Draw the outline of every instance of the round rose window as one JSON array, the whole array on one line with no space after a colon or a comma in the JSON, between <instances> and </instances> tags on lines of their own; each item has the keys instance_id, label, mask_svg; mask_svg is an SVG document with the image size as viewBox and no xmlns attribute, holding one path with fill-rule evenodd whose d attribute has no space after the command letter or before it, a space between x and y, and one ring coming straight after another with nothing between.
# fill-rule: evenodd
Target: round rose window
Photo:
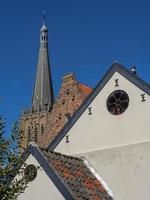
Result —
<instances>
[{"instance_id":1,"label":"round rose window","mask_svg":"<svg viewBox=\"0 0 150 200\"><path fill-rule=\"evenodd\" d=\"M129 98L126 92L121 90L117 90L115 91L109 95L109 96L107 100L107 108L110 113L114 115L119 115L123 113L128 108L129 102Z\"/></svg>"},{"instance_id":2,"label":"round rose window","mask_svg":"<svg viewBox=\"0 0 150 200\"><path fill-rule=\"evenodd\" d=\"M37 170L36 166L35 166L32 164L31 164L27 166L24 171L25 177L28 182L32 181L36 178L37 174Z\"/></svg>"}]
</instances>

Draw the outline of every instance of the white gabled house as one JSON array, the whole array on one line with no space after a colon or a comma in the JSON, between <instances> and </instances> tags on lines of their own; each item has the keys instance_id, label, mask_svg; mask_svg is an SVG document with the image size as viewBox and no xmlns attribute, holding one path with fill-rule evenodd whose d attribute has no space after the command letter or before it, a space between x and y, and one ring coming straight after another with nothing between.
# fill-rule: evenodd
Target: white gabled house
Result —
<instances>
[{"instance_id":1,"label":"white gabled house","mask_svg":"<svg viewBox=\"0 0 150 200\"><path fill-rule=\"evenodd\" d=\"M50 144L49 146L49 150L59 152L63 154L80 157L80 156L85 157L88 161L106 181L112 190L116 199L119 200L139 200L143 199L148 200L150 199L149 181L150 177L150 158L149 154L150 150L150 85L139 78L134 69L131 71L119 64L115 62L103 78L98 84L90 96L86 99L72 118L68 122L62 130Z\"/></svg>"}]
</instances>

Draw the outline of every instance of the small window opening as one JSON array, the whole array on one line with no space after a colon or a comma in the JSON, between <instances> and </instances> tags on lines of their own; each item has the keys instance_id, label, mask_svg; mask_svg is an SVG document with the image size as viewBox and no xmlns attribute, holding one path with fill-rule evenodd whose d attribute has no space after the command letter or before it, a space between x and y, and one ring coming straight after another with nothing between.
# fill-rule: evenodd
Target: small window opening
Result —
<instances>
[{"instance_id":1,"label":"small window opening","mask_svg":"<svg viewBox=\"0 0 150 200\"><path fill-rule=\"evenodd\" d=\"M76 100L75 99L75 95L73 95L72 101Z\"/></svg>"},{"instance_id":2,"label":"small window opening","mask_svg":"<svg viewBox=\"0 0 150 200\"><path fill-rule=\"evenodd\" d=\"M70 113L66 113L65 115L69 121L69 118L70 120L71 114Z\"/></svg>"},{"instance_id":3,"label":"small window opening","mask_svg":"<svg viewBox=\"0 0 150 200\"><path fill-rule=\"evenodd\" d=\"M64 106L65 103L65 99L63 99L62 103Z\"/></svg>"},{"instance_id":4,"label":"small window opening","mask_svg":"<svg viewBox=\"0 0 150 200\"><path fill-rule=\"evenodd\" d=\"M34 141L37 142L37 126L35 124L34 131Z\"/></svg>"},{"instance_id":5,"label":"small window opening","mask_svg":"<svg viewBox=\"0 0 150 200\"><path fill-rule=\"evenodd\" d=\"M44 132L44 125L42 123L41 128L41 134L45 133Z\"/></svg>"},{"instance_id":6,"label":"small window opening","mask_svg":"<svg viewBox=\"0 0 150 200\"><path fill-rule=\"evenodd\" d=\"M31 132L30 125L27 130L27 141L29 144L31 137Z\"/></svg>"},{"instance_id":7,"label":"small window opening","mask_svg":"<svg viewBox=\"0 0 150 200\"><path fill-rule=\"evenodd\" d=\"M70 93L69 89L67 89L66 92L67 95L71 94Z\"/></svg>"}]
</instances>

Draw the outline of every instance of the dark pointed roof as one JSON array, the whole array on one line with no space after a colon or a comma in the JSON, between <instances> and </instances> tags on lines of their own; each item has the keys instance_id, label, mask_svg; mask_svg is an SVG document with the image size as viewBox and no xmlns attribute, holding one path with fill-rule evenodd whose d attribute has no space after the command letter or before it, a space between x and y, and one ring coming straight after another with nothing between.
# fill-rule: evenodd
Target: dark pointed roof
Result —
<instances>
[{"instance_id":1,"label":"dark pointed roof","mask_svg":"<svg viewBox=\"0 0 150 200\"><path fill-rule=\"evenodd\" d=\"M59 153L47 151L48 150L43 150L41 151L38 147L33 144L30 144L29 149L24 153L24 157L29 157L30 153L36 158L40 165L45 171L46 173L53 182L60 192L61 192L65 199L70 200L81 200L85 199L90 200L112 200L112 198L104 187L103 185L87 166L82 159L70 156L67 156Z\"/></svg>"},{"instance_id":2,"label":"dark pointed roof","mask_svg":"<svg viewBox=\"0 0 150 200\"><path fill-rule=\"evenodd\" d=\"M33 93L32 106L34 110L52 108L54 99L53 88L51 75L49 59L48 50L48 30L45 24L43 24L40 31L40 45L38 62L37 67L37 71L34 89Z\"/></svg>"},{"instance_id":3,"label":"dark pointed roof","mask_svg":"<svg viewBox=\"0 0 150 200\"><path fill-rule=\"evenodd\" d=\"M80 117L82 114L88 107L94 99L99 93L110 79L116 71L144 92L150 95L150 85L136 75L131 71L126 68L120 64L118 63L114 63L110 68L102 79L103 80L100 80L95 88L85 101L82 104L76 112L70 119L63 128L52 141L49 145L48 148L50 150L54 150L55 148L68 132Z\"/></svg>"}]
</instances>

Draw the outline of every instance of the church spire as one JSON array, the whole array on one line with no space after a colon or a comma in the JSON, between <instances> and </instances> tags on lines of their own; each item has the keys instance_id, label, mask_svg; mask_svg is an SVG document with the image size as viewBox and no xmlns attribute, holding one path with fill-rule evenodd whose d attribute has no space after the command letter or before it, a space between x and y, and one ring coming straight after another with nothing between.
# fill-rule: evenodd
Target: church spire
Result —
<instances>
[{"instance_id":1,"label":"church spire","mask_svg":"<svg viewBox=\"0 0 150 200\"><path fill-rule=\"evenodd\" d=\"M43 24L40 31L40 45L38 62L37 67L37 71L34 89L33 94L32 104L33 110L37 111L38 110L49 110L52 108L54 99L53 89L52 82L50 67L49 61L48 48L48 29L46 26L45 22L45 18L43 16Z\"/></svg>"}]
</instances>

